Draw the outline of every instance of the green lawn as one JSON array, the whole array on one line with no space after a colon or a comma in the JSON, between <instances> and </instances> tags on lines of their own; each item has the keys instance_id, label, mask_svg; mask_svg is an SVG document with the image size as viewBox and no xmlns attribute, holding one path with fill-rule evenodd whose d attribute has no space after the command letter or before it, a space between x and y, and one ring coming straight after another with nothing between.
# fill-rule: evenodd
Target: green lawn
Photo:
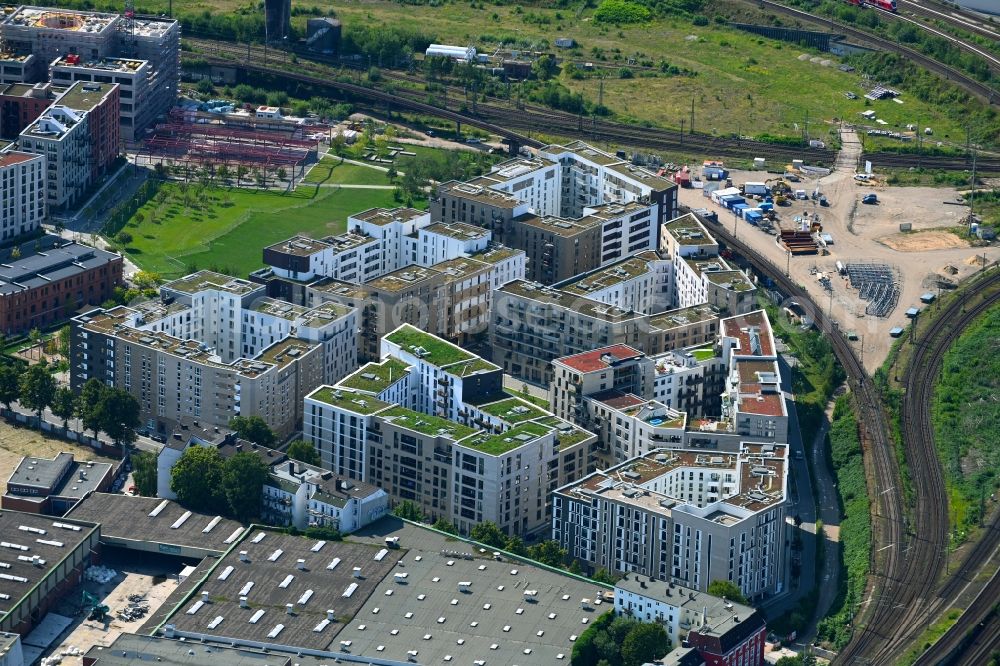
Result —
<instances>
[{"instance_id":1,"label":"green lawn","mask_svg":"<svg viewBox=\"0 0 1000 666\"><path fill-rule=\"evenodd\" d=\"M374 168L348 163L341 163L338 157L329 157L323 159L310 170L304 179L305 183L379 185L392 185L382 169Z\"/></svg>"},{"instance_id":2,"label":"green lawn","mask_svg":"<svg viewBox=\"0 0 1000 666\"><path fill-rule=\"evenodd\" d=\"M140 209L125 228L134 238L125 251L137 265L170 278L188 273L190 268L214 268L241 277L262 266L262 248L298 233L315 236L339 233L345 229L347 215L372 207L396 205L390 190L357 190L303 186L293 193L278 193L196 185L187 187L186 202L183 184L169 183L163 186L157 196Z\"/></svg>"}]
</instances>

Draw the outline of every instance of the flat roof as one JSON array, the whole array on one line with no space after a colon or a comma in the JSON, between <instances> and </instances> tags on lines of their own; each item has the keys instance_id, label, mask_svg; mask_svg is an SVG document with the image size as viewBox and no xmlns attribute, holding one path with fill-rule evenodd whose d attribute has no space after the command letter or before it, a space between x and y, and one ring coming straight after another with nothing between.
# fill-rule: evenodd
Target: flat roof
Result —
<instances>
[{"instance_id":1,"label":"flat roof","mask_svg":"<svg viewBox=\"0 0 1000 666\"><path fill-rule=\"evenodd\" d=\"M23 163L28 161L42 158L44 156L41 155L16 151L5 151L0 154L0 167L5 167Z\"/></svg>"},{"instance_id":2,"label":"flat roof","mask_svg":"<svg viewBox=\"0 0 1000 666\"><path fill-rule=\"evenodd\" d=\"M597 583L548 570L524 561L493 561L491 549L481 550L481 546L389 518L352 534L351 538L379 545L386 536L398 536L405 550L394 572L407 574L403 585L390 576L382 580L351 622L337 636L338 641L350 641L349 653L405 662L412 656L419 664L441 664L450 656L452 663L471 664L481 660L486 664L569 664L573 642L593 620L611 608L610 589ZM602 604L581 608L581 600L602 597ZM472 584L460 592L460 582ZM448 551L467 555L448 555Z\"/></svg>"},{"instance_id":3,"label":"flat roof","mask_svg":"<svg viewBox=\"0 0 1000 666\"><path fill-rule=\"evenodd\" d=\"M293 663L302 666L319 666L331 663L330 659L307 656L281 656L251 649L215 645L207 646L189 642L136 634L121 633L108 647L94 645L85 654L86 658L95 659L94 666L141 666L152 662L162 666L202 666L207 663L217 666L289 666Z\"/></svg>"},{"instance_id":4,"label":"flat roof","mask_svg":"<svg viewBox=\"0 0 1000 666\"><path fill-rule=\"evenodd\" d=\"M305 397L362 415L370 415L392 406L391 404L380 400L367 393L362 393L351 389L327 386L320 386Z\"/></svg>"},{"instance_id":5,"label":"flat roof","mask_svg":"<svg viewBox=\"0 0 1000 666\"><path fill-rule=\"evenodd\" d=\"M395 208L374 208L368 209L359 213L352 214L349 218L381 226L386 225L396 221L407 222L428 215L427 211L422 211L407 207L399 207Z\"/></svg>"},{"instance_id":6,"label":"flat roof","mask_svg":"<svg viewBox=\"0 0 1000 666\"><path fill-rule=\"evenodd\" d=\"M719 311L708 303L667 311L653 315L650 319L650 327L666 330L674 328L707 321L717 320L719 316Z\"/></svg>"},{"instance_id":7,"label":"flat roof","mask_svg":"<svg viewBox=\"0 0 1000 666\"><path fill-rule=\"evenodd\" d=\"M633 573L626 573L615 585L616 590L628 592L685 610L699 615L699 626L695 627L701 635L706 635L710 632L728 631L733 625L733 617L739 617L747 621L756 610L752 607L696 590ZM706 624L700 623L700 616L705 613Z\"/></svg>"},{"instance_id":8,"label":"flat roof","mask_svg":"<svg viewBox=\"0 0 1000 666\"><path fill-rule=\"evenodd\" d=\"M12 484L39 489L37 497L40 500L48 496L72 498L81 498L97 489L112 468L112 464L107 462L87 461L76 461L72 453L62 452L50 459L31 457L24 457L8 481L8 494Z\"/></svg>"},{"instance_id":9,"label":"flat roof","mask_svg":"<svg viewBox=\"0 0 1000 666\"><path fill-rule=\"evenodd\" d=\"M628 257L593 271L569 279L554 286L567 292L586 296L590 293L603 290L641 276L653 273L649 260L637 257Z\"/></svg>"},{"instance_id":10,"label":"flat roof","mask_svg":"<svg viewBox=\"0 0 1000 666\"><path fill-rule=\"evenodd\" d=\"M551 414L546 410L542 409L527 401L515 396L511 396L492 403L477 405L480 410L493 416L497 417L510 424L514 424L543 417Z\"/></svg>"},{"instance_id":11,"label":"flat roof","mask_svg":"<svg viewBox=\"0 0 1000 666\"><path fill-rule=\"evenodd\" d=\"M78 58L72 58L71 53L62 56L52 63L52 67L72 69L86 69L128 74L134 74L144 67L148 67L149 61L140 59L128 58L105 57L94 60L85 61Z\"/></svg>"},{"instance_id":12,"label":"flat roof","mask_svg":"<svg viewBox=\"0 0 1000 666\"><path fill-rule=\"evenodd\" d=\"M769 357L775 355L774 344L769 320L765 310L757 310L752 312L722 319L722 326L724 334L728 337L737 338L740 347L735 353L739 356L762 356Z\"/></svg>"},{"instance_id":13,"label":"flat roof","mask_svg":"<svg viewBox=\"0 0 1000 666\"><path fill-rule=\"evenodd\" d=\"M497 369L497 367L464 350L460 347L409 324L404 324L385 336L386 340L400 346L401 349L419 358L426 363L444 369L457 364L480 360L492 369Z\"/></svg>"},{"instance_id":14,"label":"flat roof","mask_svg":"<svg viewBox=\"0 0 1000 666\"><path fill-rule=\"evenodd\" d=\"M24 243L19 246L20 256L16 259L11 256L12 248L8 248L0 252L0 295L8 295L50 285L53 280L68 278L122 259L120 255L88 246L66 241L56 236L46 235L39 239Z\"/></svg>"},{"instance_id":15,"label":"flat roof","mask_svg":"<svg viewBox=\"0 0 1000 666\"><path fill-rule=\"evenodd\" d=\"M463 241L481 239L490 235L490 231L486 229L474 225L456 222L436 222L424 228L422 231L427 233L439 235Z\"/></svg>"},{"instance_id":16,"label":"flat roof","mask_svg":"<svg viewBox=\"0 0 1000 666\"><path fill-rule=\"evenodd\" d=\"M69 517L79 520L102 523L102 537L119 541L144 541L212 551L223 553L236 542L245 528L240 523L220 516L189 511L176 502L153 497L144 497L104 493L94 493L80 503L70 512Z\"/></svg>"},{"instance_id":17,"label":"flat roof","mask_svg":"<svg viewBox=\"0 0 1000 666\"><path fill-rule=\"evenodd\" d=\"M393 356L388 356L380 362L370 362L360 368L340 381L338 386L354 389L377 395L404 378L411 366Z\"/></svg>"},{"instance_id":18,"label":"flat roof","mask_svg":"<svg viewBox=\"0 0 1000 666\"><path fill-rule=\"evenodd\" d=\"M680 245L712 245L717 244L715 240L704 226L699 221L693 213L688 213L671 220L664 224L664 227Z\"/></svg>"},{"instance_id":19,"label":"flat roof","mask_svg":"<svg viewBox=\"0 0 1000 666\"><path fill-rule=\"evenodd\" d=\"M475 434L477 430L468 426L436 416L425 414L397 405L379 413L379 418L395 426L428 435L444 437L457 442Z\"/></svg>"},{"instance_id":20,"label":"flat roof","mask_svg":"<svg viewBox=\"0 0 1000 666\"><path fill-rule=\"evenodd\" d=\"M56 518L39 514L4 510L0 514L0 532L8 546L0 548L0 570L4 575L0 589L5 594L0 599L0 612L6 613L19 603L25 595L45 577L57 570L61 562L72 554L79 545L100 529L93 521L82 520L75 516L71 518ZM45 562L32 561L36 557Z\"/></svg>"},{"instance_id":21,"label":"flat roof","mask_svg":"<svg viewBox=\"0 0 1000 666\"><path fill-rule=\"evenodd\" d=\"M397 570L397 561L406 554L405 550L388 550L380 557L384 544L354 540L326 541L290 535L276 531L253 529L225 556L186 602L175 608L167 622L179 631L216 636L220 641L245 640L326 651L335 643L346 622L352 621L390 572ZM240 605L240 597L247 597L246 608ZM292 614L287 613L286 604L293 604ZM334 619L328 622L328 611L333 611ZM355 577L354 568L359 568L359 577ZM205 593L210 601L201 601Z\"/></svg>"},{"instance_id":22,"label":"flat roof","mask_svg":"<svg viewBox=\"0 0 1000 666\"><path fill-rule=\"evenodd\" d=\"M611 367L617 363L643 357L644 353L625 344L617 344L573 355L561 357L554 361L582 373L594 372Z\"/></svg>"},{"instance_id":23,"label":"flat roof","mask_svg":"<svg viewBox=\"0 0 1000 666\"><path fill-rule=\"evenodd\" d=\"M434 267L426 267L413 264L398 269L368 281L364 286L384 292L399 292L416 286L428 280L438 277L441 273Z\"/></svg>"},{"instance_id":24,"label":"flat roof","mask_svg":"<svg viewBox=\"0 0 1000 666\"><path fill-rule=\"evenodd\" d=\"M118 14L27 6L20 6L2 22L8 26L18 26L35 29L72 32L85 32L100 33L110 28L119 18Z\"/></svg>"},{"instance_id":25,"label":"flat roof","mask_svg":"<svg viewBox=\"0 0 1000 666\"><path fill-rule=\"evenodd\" d=\"M497 208L512 209L521 204L520 200L511 194L479 184L474 181L468 182L450 181L439 186L439 193L448 194L468 200L486 204Z\"/></svg>"},{"instance_id":26,"label":"flat roof","mask_svg":"<svg viewBox=\"0 0 1000 666\"><path fill-rule=\"evenodd\" d=\"M458 445L477 450L490 455L502 455L534 441L551 433L553 429L531 421L519 424L501 433L494 433L480 432L470 437L461 440Z\"/></svg>"},{"instance_id":27,"label":"flat roof","mask_svg":"<svg viewBox=\"0 0 1000 666\"><path fill-rule=\"evenodd\" d=\"M499 292L506 293L577 312L582 315L591 317L605 321L614 322L642 318L640 314L632 312L588 298L576 295L548 286L526 280L514 280L500 288Z\"/></svg>"},{"instance_id":28,"label":"flat roof","mask_svg":"<svg viewBox=\"0 0 1000 666\"><path fill-rule=\"evenodd\" d=\"M265 251L277 252L289 255L298 256L308 256L320 252L331 247L330 244L320 240L301 235L297 235L284 241L279 242L266 247Z\"/></svg>"},{"instance_id":29,"label":"flat roof","mask_svg":"<svg viewBox=\"0 0 1000 666\"><path fill-rule=\"evenodd\" d=\"M202 270L166 283L161 287L190 294L211 289L224 291L240 296L265 287L245 280L206 270Z\"/></svg>"}]
</instances>

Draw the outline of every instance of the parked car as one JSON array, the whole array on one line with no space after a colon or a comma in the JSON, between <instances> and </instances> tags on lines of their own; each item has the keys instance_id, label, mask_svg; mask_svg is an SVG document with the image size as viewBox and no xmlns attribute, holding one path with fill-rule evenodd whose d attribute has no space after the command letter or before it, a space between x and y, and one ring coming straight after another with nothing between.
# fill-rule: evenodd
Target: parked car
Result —
<instances>
[{"instance_id":1,"label":"parked car","mask_svg":"<svg viewBox=\"0 0 1000 666\"><path fill-rule=\"evenodd\" d=\"M877 194L872 193L866 195L861 199L863 204L873 205L878 203Z\"/></svg>"}]
</instances>

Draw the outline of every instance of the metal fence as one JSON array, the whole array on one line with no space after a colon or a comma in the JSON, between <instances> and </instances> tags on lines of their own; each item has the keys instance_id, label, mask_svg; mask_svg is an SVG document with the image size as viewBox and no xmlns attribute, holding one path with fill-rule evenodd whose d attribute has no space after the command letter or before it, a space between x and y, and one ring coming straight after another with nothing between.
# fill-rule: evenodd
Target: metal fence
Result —
<instances>
[{"instance_id":1,"label":"metal fence","mask_svg":"<svg viewBox=\"0 0 1000 666\"><path fill-rule=\"evenodd\" d=\"M892 312L898 303L900 292L898 275L892 267L884 264L848 263L845 267L851 286L857 290L860 298L868 302L866 309L866 314L878 317L886 317Z\"/></svg>"}]
</instances>

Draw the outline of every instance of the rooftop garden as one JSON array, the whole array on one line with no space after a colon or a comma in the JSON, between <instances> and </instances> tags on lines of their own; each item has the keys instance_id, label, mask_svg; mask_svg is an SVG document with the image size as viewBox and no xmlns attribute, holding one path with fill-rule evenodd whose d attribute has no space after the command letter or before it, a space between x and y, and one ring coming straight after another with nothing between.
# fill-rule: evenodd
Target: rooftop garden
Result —
<instances>
[{"instance_id":1,"label":"rooftop garden","mask_svg":"<svg viewBox=\"0 0 1000 666\"><path fill-rule=\"evenodd\" d=\"M350 388L375 394L382 392L405 375L409 365L394 357L390 357L379 363L369 363L341 381L341 385Z\"/></svg>"},{"instance_id":2,"label":"rooftop garden","mask_svg":"<svg viewBox=\"0 0 1000 666\"><path fill-rule=\"evenodd\" d=\"M401 407L396 406L379 415L397 426L402 427L427 435L444 436L456 441L473 435L478 431L470 427L439 417L425 414Z\"/></svg>"},{"instance_id":3,"label":"rooftop garden","mask_svg":"<svg viewBox=\"0 0 1000 666\"><path fill-rule=\"evenodd\" d=\"M514 424L547 416L547 412L526 401L516 397L510 397L501 401L481 406L481 410L493 416L500 418L509 423Z\"/></svg>"},{"instance_id":4,"label":"rooftop garden","mask_svg":"<svg viewBox=\"0 0 1000 666\"><path fill-rule=\"evenodd\" d=\"M470 361L477 357L446 341L433 335L407 324L398 329L385 337L389 341L400 346L404 351L419 357L425 361L438 367L442 367L463 361ZM419 348L421 353L416 352Z\"/></svg>"},{"instance_id":5,"label":"rooftop garden","mask_svg":"<svg viewBox=\"0 0 1000 666\"><path fill-rule=\"evenodd\" d=\"M447 366L447 371L460 377L468 376L478 372L498 370L500 367L493 364L478 357L466 361L462 361Z\"/></svg>"},{"instance_id":6,"label":"rooftop garden","mask_svg":"<svg viewBox=\"0 0 1000 666\"><path fill-rule=\"evenodd\" d=\"M501 455L526 444L550 432L551 428L533 422L525 422L503 433L493 435L482 433L461 442L462 445L494 456Z\"/></svg>"},{"instance_id":7,"label":"rooftop garden","mask_svg":"<svg viewBox=\"0 0 1000 666\"><path fill-rule=\"evenodd\" d=\"M714 346L707 346L696 349L690 350L689 351L699 363L715 358L716 354Z\"/></svg>"},{"instance_id":8,"label":"rooftop garden","mask_svg":"<svg viewBox=\"0 0 1000 666\"><path fill-rule=\"evenodd\" d=\"M342 390L327 386L318 389L307 397L343 409L366 415L372 414L390 406L390 404L366 394L361 394L348 390Z\"/></svg>"}]
</instances>

